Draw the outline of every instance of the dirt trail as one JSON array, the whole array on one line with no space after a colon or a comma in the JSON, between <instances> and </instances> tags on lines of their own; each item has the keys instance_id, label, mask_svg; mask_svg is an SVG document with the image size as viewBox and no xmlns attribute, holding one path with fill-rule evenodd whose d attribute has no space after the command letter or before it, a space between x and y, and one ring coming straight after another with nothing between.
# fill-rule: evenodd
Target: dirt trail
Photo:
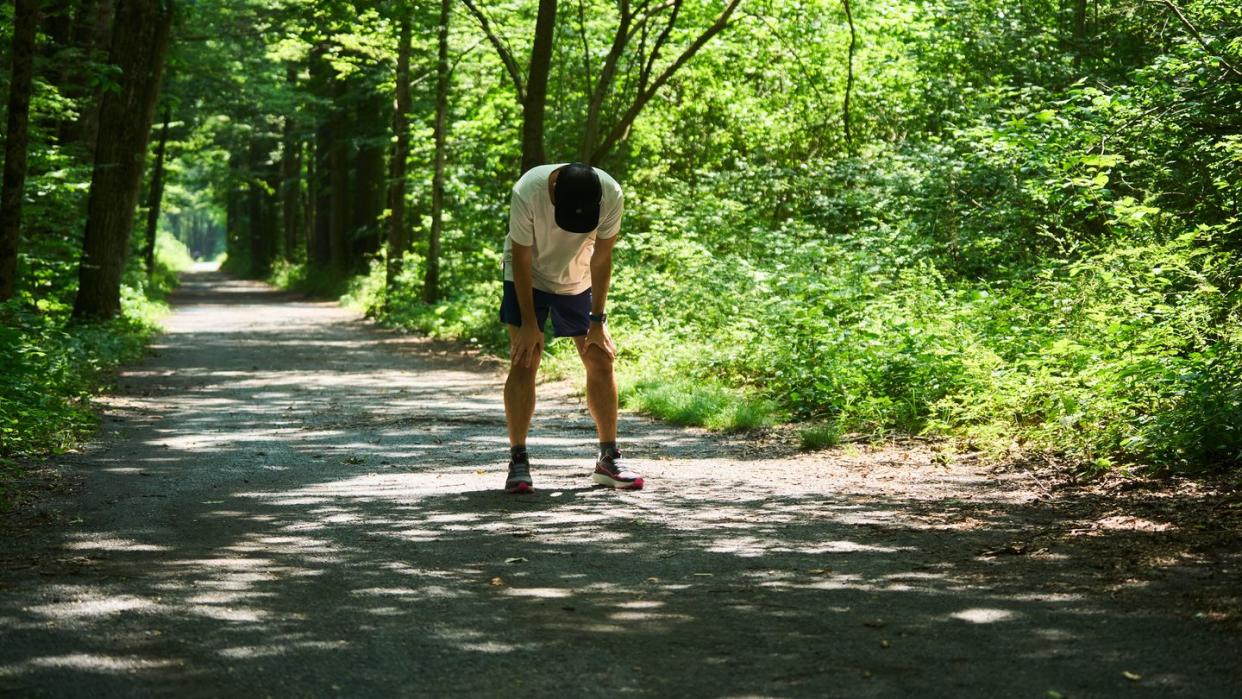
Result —
<instances>
[{"instance_id":1,"label":"dirt trail","mask_svg":"<svg viewBox=\"0 0 1242 699\"><path fill-rule=\"evenodd\" d=\"M849 448L816 456L792 454L625 416L622 445L651 483L643 493L621 493L590 487L593 429L582 405L559 386L543 386L531 446L538 496L513 497L500 494L505 454L499 368L430 343L380 331L345 311L211 273L189 275L153 356L123 373L98 440L59 465L79 485L41 513L48 523L4 544L0 577L0 694L27 696L237 695L242 696L540 695L843 696L1239 696L1242 692L1242 636L1211 611L1242 578L1237 548L1206 553L1178 545L1176 520L1123 515L1080 522L1070 498L1045 496L1024 473L995 475L974 464L939 465L919 450ZM1134 545L1131 565L1101 555Z\"/></svg>"}]
</instances>

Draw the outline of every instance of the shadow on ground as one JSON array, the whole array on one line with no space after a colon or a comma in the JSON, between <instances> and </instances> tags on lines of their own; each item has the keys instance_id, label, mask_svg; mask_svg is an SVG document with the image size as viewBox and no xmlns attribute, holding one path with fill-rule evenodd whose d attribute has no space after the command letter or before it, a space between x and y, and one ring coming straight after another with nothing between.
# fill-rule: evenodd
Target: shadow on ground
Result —
<instances>
[{"instance_id":1,"label":"shadow on ground","mask_svg":"<svg viewBox=\"0 0 1242 699\"><path fill-rule=\"evenodd\" d=\"M496 368L423 341L377 331L341 310L214 275L195 275L176 298L179 309L153 358L127 372L111 407L106 439L65 465L83 482L47 532L10 543L28 562L0 573L0 690L17 695L220 695L563 694L929 696L1236 696L1242 676L1238 635L1186 611L1204 577L1238 574L1236 552L1206 562L1186 551L1167 560L1142 560L1120 577L1112 561L1091 555L1114 533L1096 526L1090 546L1069 537L1063 510L1012 478L965 466L941 468L917 450L858 451L815 457L748 453L706 434L626 417L625 445L653 485L642 493L618 493L588 486L593 430L583 408L557 387L546 387L532 442L538 495L503 496L504 423ZM1168 521L1148 520L1116 527L1127 540L1170 536Z\"/></svg>"}]
</instances>

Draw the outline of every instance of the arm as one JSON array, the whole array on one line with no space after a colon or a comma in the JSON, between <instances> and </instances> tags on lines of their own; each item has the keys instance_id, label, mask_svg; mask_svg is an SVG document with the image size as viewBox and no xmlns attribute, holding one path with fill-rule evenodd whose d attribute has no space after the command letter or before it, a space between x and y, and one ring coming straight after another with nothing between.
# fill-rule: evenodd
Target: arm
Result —
<instances>
[{"instance_id":1,"label":"arm","mask_svg":"<svg viewBox=\"0 0 1242 699\"><path fill-rule=\"evenodd\" d=\"M591 314L604 314L611 279L612 261L612 253L617 237L615 236L596 240L590 263L592 302ZM597 345L611 358L615 358L616 348L604 323L591 322L586 337L586 347L588 348L593 344Z\"/></svg>"},{"instance_id":2,"label":"arm","mask_svg":"<svg viewBox=\"0 0 1242 699\"><path fill-rule=\"evenodd\" d=\"M511 361L515 364L520 363L529 368L533 359L541 353L544 339L542 331L538 326L533 301L533 281L532 268L533 246L522 245L514 241L512 245L512 259L514 284L521 316L522 326L518 328L511 347Z\"/></svg>"},{"instance_id":3,"label":"arm","mask_svg":"<svg viewBox=\"0 0 1242 699\"><path fill-rule=\"evenodd\" d=\"M592 314L604 314L607 295L610 286L612 265L612 254L616 240L616 236L600 240L596 240L594 249L590 262L592 301Z\"/></svg>"}]
</instances>

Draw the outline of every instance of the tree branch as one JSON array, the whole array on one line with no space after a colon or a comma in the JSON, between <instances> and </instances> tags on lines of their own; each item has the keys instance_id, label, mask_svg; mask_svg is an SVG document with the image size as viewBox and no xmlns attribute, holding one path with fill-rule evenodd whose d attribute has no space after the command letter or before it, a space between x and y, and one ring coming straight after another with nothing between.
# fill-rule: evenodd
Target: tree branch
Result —
<instances>
[{"instance_id":1,"label":"tree branch","mask_svg":"<svg viewBox=\"0 0 1242 699\"><path fill-rule=\"evenodd\" d=\"M727 27L731 16L742 0L729 0L728 4L710 27L703 32L680 56L660 74L646 91L639 94L631 106L609 133L607 137L592 155L590 162L599 162L628 132L629 127L648 101L654 96L663 85L711 39Z\"/></svg>"},{"instance_id":2,"label":"tree branch","mask_svg":"<svg viewBox=\"0 0 1242 699\"><path fill-rule=\"evenodd\" d=\"M524 83L521 72L511 52L505 45L501 38L493 31L490 21L473 0L462 0L469 11L476 19L488 39L492 44L510 76L514 86L518 103L525 103L525 92Z\"/></svg>"},{"instance_id":3,"label":"tree branch","mask_svg":"<svg viewBox=\"0 0 1242 699\"><path fill-rule=\"evenodd\" d=\"M1215 58L1230 72L1238 77L1242 77L1242 72L1228 61L1225 57L1215 52L1209 45L1198 30L1172 0L1155 0L1160 4L1169 8L1182 24L1199 44L1207 54Z\"/></svg>"},{"instance_id":4,"label":"tree branch","mask_svg":"<svg viewBox=\"0 0 1242 699\"><path fill-rule=\"evenodd\" d=\"M629 0L620 0L620 15L617 30L594 89L590 94L587 119L584 130L581 151L582 160L593 163L590 157L599 129L599 122L602 106L614 78L618 63L623 54L630 35L629 27L633 17L630 11Z\"/></svg>"},{"instance_id":5,"label":"tree branch","mask_svg":"<svg viewBox=\"0 0 1242 699\"><path fill-rule=\"evenodd\" d=\"M654 42L651 51L645 63L640 70L638 88L640 94L644 92L661 49L667 42L674 27L682 4L682 0L673 0L672 5L672 11L666 24Z\"/></svg>"}]
</instances>

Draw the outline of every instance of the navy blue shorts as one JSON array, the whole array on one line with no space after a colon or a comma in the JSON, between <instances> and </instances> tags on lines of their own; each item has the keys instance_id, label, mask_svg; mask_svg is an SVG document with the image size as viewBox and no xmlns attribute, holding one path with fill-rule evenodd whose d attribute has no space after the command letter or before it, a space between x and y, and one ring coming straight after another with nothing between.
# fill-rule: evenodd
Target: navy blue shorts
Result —
<instances>
[{"instance_id":1,"label":"navy blue shorts","mask_svg":"<svg viewBox=\"0 0 1242 699\"><path fill-rule=\"evenodd\" d=\"M590 289L575 295L559 295L533 288L534 308L538 325L541 330L545 328L549 313L551 313L555 337L568 337L583 336L588 332L592 298ZM500 321L521 328L522 320L514 282L505 280L500 312Z\"/></svg>"}]
</instances>

